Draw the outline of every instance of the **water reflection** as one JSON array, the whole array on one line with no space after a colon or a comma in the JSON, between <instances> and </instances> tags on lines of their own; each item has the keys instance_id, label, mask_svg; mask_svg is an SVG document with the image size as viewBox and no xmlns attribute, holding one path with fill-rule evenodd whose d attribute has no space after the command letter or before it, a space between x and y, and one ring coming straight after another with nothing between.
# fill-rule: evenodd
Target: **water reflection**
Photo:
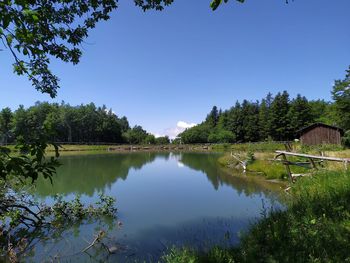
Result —
<instances>
[{"instance_id":1,"label":"water reflection","mask_svg":"<svg viewBox=\"0 0 350 263\"><path fill-rule=\"evenodd\" d=\"M104 192L105 188L110 188L112 184L118 181L119 179L126 180L130 170L132 169L137 170L141 169L145 164L153 162L156 157L161 158L169 158L169 154L163 155L152 153L134 153L130 154L121 154L113 155L109 154L78 156L63 157L60 161L62 165L58 170L57 174L54 178L54 184L53 185L47 180L38 180L37 184L36 194L43 197L58 194L68 195L73 193L90 196L97 192Z\"/></svg>"},{"instance_id":2,"label":"water reflection","mask_svg":"<svg viewBox=\"0 0 350 263\"><path fill-rule=\"evenodd\" d=\"M232 171L227 171L216 164L220 154L204 153L126 153L64 157L53 186L47 181L39 179L35 192L38 197L49 203L53 194L62 194L68 197L75 193L83 196L83 201L88 203L96 198L100 191L117 198L118 217L123 223L123 227L119 230L115 223L108 226L108 246L116 246L120 248L117 254L106 255L104 248L94 248L89 255L75 252L82 250L97 231L107 226L101 226L101 222L89 222L67 229L61 236L53 237L49 243L39 242L36 248L36 254L31 258L35 261L41 261L47 257L60 256L60 260L75 262L98 261L122 262L140 260L155 262L168 247L186 245L202 250L208 249L214 245L228 246L238 242L238 233L244 230L259 217L264 203L267 207L275 204L275 191L271 190L279 187L254 178L232 175Z\"/></svg>"},{"instance_id":3,"label":"water reflection","mask_svg":"<svg viewBox=\"0 0 350 263\"><path fill-rule=\"evenodd\" d=\"M216 190L221 186L226 185L231 186L241 193L248 195L264 192L266 195L272 190L276 191L280 188L280 184L271 184L253 177L233 176L232 172L224 169L218 165L217 160L221 154L205 153L171 153L167 152L157 153L152 152L146 153L136 153L105 154L99 155L72 156L60 158L63 165L58 169L58 175L54 177L54 186L47 180L38 180L36 190L36 194L41 197L52 196L56 194L61 194L65 195L74 194L86 195L91 197L98 192L104 192L119 180L126 180L129 174L130 170L140 170L145 165L153 162L157 159L162 159L167 160L170 158L177 160L177 166L180 168L187 167L204 173L212 185Z\"/></svg>"}]
</instances>

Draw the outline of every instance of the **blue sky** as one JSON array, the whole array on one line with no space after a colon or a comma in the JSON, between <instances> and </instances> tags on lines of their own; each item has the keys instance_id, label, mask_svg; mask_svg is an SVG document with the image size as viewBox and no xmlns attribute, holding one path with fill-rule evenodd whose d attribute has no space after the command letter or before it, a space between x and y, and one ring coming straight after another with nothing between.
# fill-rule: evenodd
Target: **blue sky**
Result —
<instances>
[{"instance_id":1,"label":"blue sky","mask_svg":"<svg viewBox=\"0 0 350 263\"><path fill-rule=\"evenodd\" d=\"M54 100L34 90L25 78L15 76L12 72L10 55L6 51L0 52L1 69L0 74L0 107L9 106L14 109L20 104L30 106L36 101L64 101L72 105L93 102L97 105L105 104L120 116L126 115L132 125L139 124L149 131L156 134L171 134L188 123L200 123L214 104L226 110L237 101L245 99L254 100L262 98L269 92L276 93L285 89L294 97L298 92L310 99L323 99L330 100L330 90L335 79L343 78L345 70L350 63L350 35L348 29L350 22L350 0L344 0L296 0L286 5L284 0L251 0L242 5L232 0L213 13L209 8L209 0L175 0L174 4L161 12L143 12L134 6L132 1L123 0L109 21L101 23L91 33L84 46L84 54L80 64L73 66L56 61L52 63L52 69L61 79L61 89ZM184 122L176 127L179 121Z\"/></svg>"}]
</instances>

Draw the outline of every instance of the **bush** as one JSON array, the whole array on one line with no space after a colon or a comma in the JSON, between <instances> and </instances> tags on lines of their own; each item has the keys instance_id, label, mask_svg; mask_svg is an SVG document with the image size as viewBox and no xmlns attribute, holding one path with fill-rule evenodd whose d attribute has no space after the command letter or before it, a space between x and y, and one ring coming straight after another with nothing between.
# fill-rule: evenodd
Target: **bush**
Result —
<instances>
[{"instance_id":1,"label":"bush","mask_svg":"<svg viewBox=\"0 0 350 263\"><path fill-rule=\"evenodd\" d=\"M220 130L212 133L208 136L208 142L211 143L233 143L235 140L235 136L232 132L224 130Z\"/></svg>"},{"instance_id":2,"label":"bush","mask_svg":"<svg viewBox=\"0 0 350 263\"><path fill-rule=\"evenodd\" d=\"M185 130L184 132L179 135L181 138L183 143L187 144L200 143L207 143L208 141L208 137L210 133L210 129L207 125L201 124L199 125L193 127L193 128Z\"/></svg>"}]
</instances>

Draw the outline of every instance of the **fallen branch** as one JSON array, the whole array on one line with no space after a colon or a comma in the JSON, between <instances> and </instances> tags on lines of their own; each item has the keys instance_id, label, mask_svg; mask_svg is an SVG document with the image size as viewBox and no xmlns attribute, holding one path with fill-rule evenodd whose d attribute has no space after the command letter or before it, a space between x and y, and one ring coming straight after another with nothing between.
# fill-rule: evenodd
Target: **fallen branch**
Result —
<instances>
[{"instance_id":1,"label":"fallen branch","mask_svg":"<svg viewBox=\"0 0 350 263\"><path fill-rule=\"evenodd\" d=\"M100 242L103 237L104 237L105 233L102 229L95 238L91 243L91 244L81 251L83 252L81 253L85 252L95 245L95 244Z\"/></svg>"},{"instance_id":2,"label":"fallen branch","mask_svg":"<svg viewBox=\"0 0 350 263\"><path fill-rule=\"evenodd\" d=\"M231 157L232 157L238 161L239 163L243 168L243 169L244 174L247 170L247 161L243 161L241 160L231 152Z\"/></svg>"}]
</instances>

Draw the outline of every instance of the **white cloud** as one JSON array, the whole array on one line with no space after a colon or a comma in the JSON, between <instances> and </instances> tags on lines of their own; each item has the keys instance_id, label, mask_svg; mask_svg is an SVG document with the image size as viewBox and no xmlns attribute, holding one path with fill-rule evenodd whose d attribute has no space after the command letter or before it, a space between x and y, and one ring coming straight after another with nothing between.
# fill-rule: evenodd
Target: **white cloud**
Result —
<instances>
[{"instance_id":1,"label":"white cloud","mask_svg":"<svg viewBox=\"0 0 350 263\"><path fill-rule=\"evenodd\" d=\"M179 134L185 130L185 129L193 127L197 125L198 124L192 123L188 123L184 121L178 121L175 127L171 127L166 129L161 133L154 133L155 137L168 136L169 136L170 139L175 139L177 136Z\"/></svg>"},{"instance_id":2,"label":"white cloud","mask_svg":"<svg viewBox=\"0 0 350 263\"><path fill-rule=\"evenodd\" d=\"M196 124L194 123L188 123L184 121L178 121L177 123L177 127L180 128L187 129L185 128L190 128L196 126Z\"/></svg>"},{"instance_id":3,"label":"white cloud","mask_svg":"<svg viewBox=\"0 0 350 263\"><path fill-rule=\"evenodd\" d=\"M108 113L109 113L111 110L112 114L117 115L115 111L112 110L112 108L110 109L105 109L105 112Z\"/></svg>"}]
</instances>

